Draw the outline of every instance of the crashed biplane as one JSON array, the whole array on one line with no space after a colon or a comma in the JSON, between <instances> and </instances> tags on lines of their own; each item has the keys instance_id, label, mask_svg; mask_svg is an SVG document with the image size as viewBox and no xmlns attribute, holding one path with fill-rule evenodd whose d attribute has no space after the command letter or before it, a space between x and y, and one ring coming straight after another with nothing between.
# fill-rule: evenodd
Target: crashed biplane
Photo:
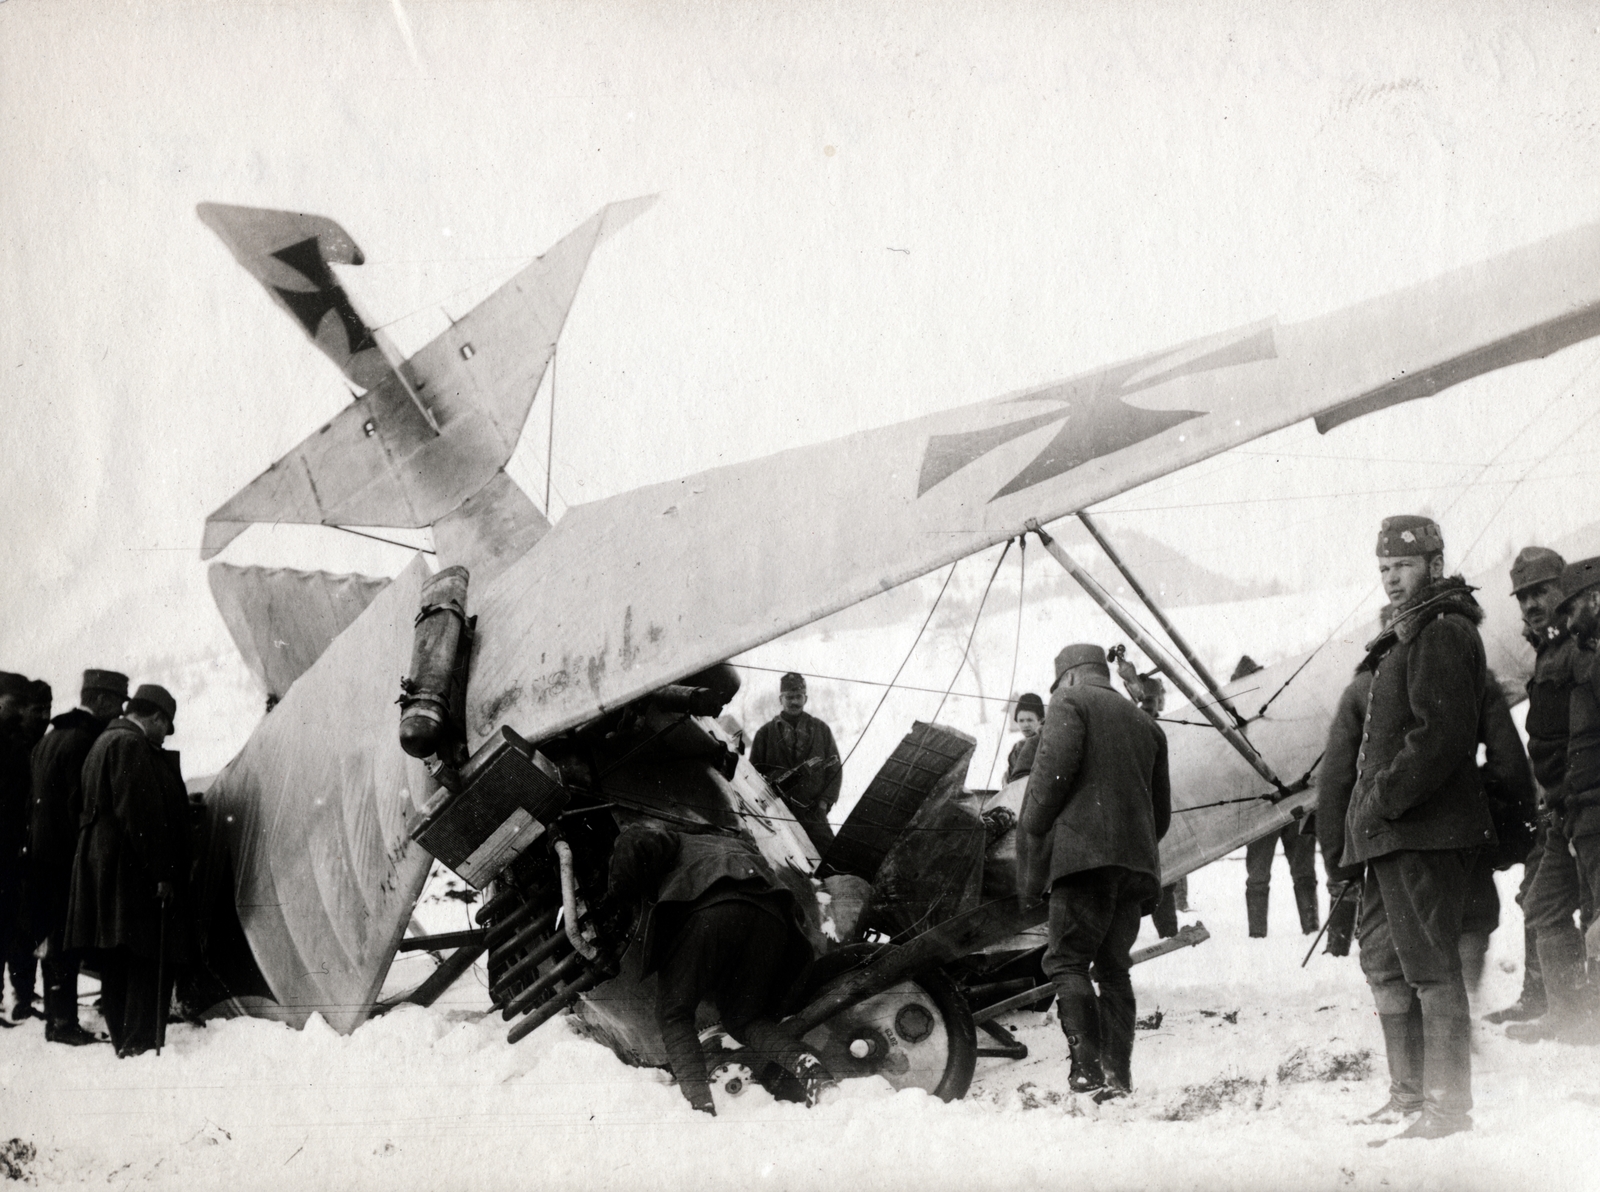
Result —
<instances>
[{"instance_id":1,"label":"crashed biplane","mask_svg":"<svg viewBox=\"0 0 1600 1192\"><path fill-rule=\"evenodd\" d=\"M950 1097L964 1093L976 1054L974 1022L1030 994L1043 908L1016 897L1015 832L986 835L982 812L1021 800L1021 782L999 793L965 789L972 740L940 724L914 726L822 857L717 717L738 685L728 658L1006 539L1034 532L1192 701L1211 726L1171 730L1174 825L1162 848L1168 882L1304 814L1329 717L1358 649L1344 641L1222 687L1192 661L1195 678L1128 620L1043 528L1130 488L1308 417L1322 430L1581 341L1600 332L1600 225L1585 227L1408 289L1297 324L1257 323L1059 382L573 507L554 526L504 473L592 251L650 204L646 198L604 208L408 360L360 315L330 266L362 262L354 240L331 219L204 203L198 214L362 393L206 520L201 557L212 558L254 522L431 528L440 572L420 556L381 589L300 574L263 597L239 568L213 581L237 636L281 701L208 788L207 963L225 1005L300 1022L316 1011L343 1032L384 1008L379 992L398 948L421 945L448 955L410 999L427 1002L487 951L491 997L520 1037L570 1005L624 1057L656 1063L661 1051L622 925L595 914L618 826L646 817L688 831L744 833L796 890L833 895L813 925L822 958L788 1007L836 1075L881 1074ZM410 913L435 856L486 895L474 930L404 942ZM1503 682L1525 673L1509 602L1490 602L1484 637ZM798 508L761 499L791 486L815 495ZM763 509L760 534L741 532L751 508Z\"/></svg>"}]
</instances>

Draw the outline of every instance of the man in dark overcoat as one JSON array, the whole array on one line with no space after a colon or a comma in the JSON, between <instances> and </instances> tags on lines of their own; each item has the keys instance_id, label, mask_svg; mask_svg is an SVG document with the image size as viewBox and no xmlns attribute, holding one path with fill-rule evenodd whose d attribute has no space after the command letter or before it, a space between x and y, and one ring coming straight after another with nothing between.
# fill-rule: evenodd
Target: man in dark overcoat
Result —
<instances>
[{"instance_id":1,"label":"man in dark overcoat","mask_svg":"<svg viewBox=\"0 0 1600 1192\"><path fill-rule=\"evenodd\" d=\"M1565 771L1571 677L1571 643L1562 620L1554 615L1561 601L1561 576L1566 564L1560 553L1532 545L1517 553L1511 568L1512 594L1518 602L1523 622L1523 637L1535 651L1534 671L1526 686L1528 700L1525 722L1528 755L1539 791L1540 817L1531 849L1526 856L1517 901L1524 911L1524 983L1516 1003L1484 1017L1489 1023L1522 1022L1544 1016L1548 1005L1538 948L1538 932L1532 891L1550 840L1550 792L1559 791ZM1554 928L1564 916L1568 930L1577 904L1573 900L1563 915L1552 907L1545 908ZM1555 863L1564 866L1570 862L1563 837L1556 833L1562 857ZM1575 898L1575 883L1562 883Z\"/></svg>"},{"instance_id":2,"label":"man in dark overcoat","mask_svg":"<svg viewBox=\"0 0 1600 1192\"><path fill-rule=\"evenodd\" d=\"M19 884L8 948L3 958L14 992L13 1021L41 1015L35 1003L39 962L34 952L41 937L37 934L32 915L32 866L29 822L31 803L31 769L30 765L29 796L24 799L21 812ZM47 681L35 679L29 681L28 696L21 709L19 738L25 757L29 757L47 732L54 693Z\"/></svg>"},{"instance_id":3,"label":"man in dark overcoat","mask_svg":"<svg viewBox=\"0 0 1600 1192\"><path fill-rule=\"evenodd\" d=\"M45 990L46 1037L50 1041L74 1046L95 1042L97 1038L79 1025L77 993L80 960L64 950L64 938L74 859L83 804L82 773L91 747L109 722L119 716L128 694L128 677L112 670L90 669L84 672L79 706L52 719L50 729L32 753L33 794L30 819L28 896L35 938L44 941L43 973Z\"/></svg>"},{"instance_id":4,"label":"man in dark overcoat","mask_svg":"<svg viewBox=\"0 0 1600 1192\"><path fill-rule=\"evenodd\" d=\"M31 785L29 774L29 723L34 694L29 679L19 674L0 672L0 993L3 989L5 969L10 969L14 996L13 1018L26 1018L32 1011L34 992L31 969L32 961L25 901L28 803ZM26 972L21 956L29 956Z\"/></svg>"},{"instance_id":5,"label":"man in dark overcoat","mask_svg":"<svg viewBox=\"0 0 1600 1192\"><path fill-rule=\"evenodd\" d=\"M705 1057L696 1030L695 1013L703 999L715 1003L723 1029L744 1045L755 1075L770 1062L796 1078L811 1104L834 1079L816 1056L774 1018L778 1005L812 957L795 894L778 880L754 846L742 838L681 834L652 824L628 826L617 839L610 864L608 897L619 906L647 901L640 943L643 974L659 972L657 1021L679 1089L694 1108L715 1115Z\"/></svg>"},{"instance_id":6,"label":"man in dark overcoat","mask_svg":"<svg viewBox=\"0 0 1600 1192\"><path fill-rule=\"evenodd\" d=\"M1443 575L1443 535L1429 518L1409 515L1384 519L1377 546L1380 575L1394 614L1360 664L1372 674L1353 791L1345 818L1343 865L1364 865L1359 934L1361 960L1382 1026L1391 1078L1391 1099L1368 1119L1379 1122L1419 1113L1402 1137L1436 1138L1472 1128L1470 1013L1458 950L1469 879L1478 850L1496 842L1476 757L1479 719L1488 680L1484 648L1476 628L1483 615L1464 580Z\"/></svg>"},{"instance_id":7,"label":"man in dark overcoat","mask_svg":"<svg viewBox=\"0 0 1600 1192\"><path fill-rule=\"evenodd\" d=\"M176 702L164 688L149 684L138 687L122 717L112 721L91 746L83 771L83 805L64 939L66 949L94 952L101 973L103 1011L119 1056L128 1058L159 1044L159 1022L170 999L175 967L187 959L187 939L181 897L188 870L188 800L176 753L161 748L174 726Z\"/></svg>"},{"instance_id":8,"label":"man in dark overcoat","mask_svg":"<svg viewBox=\"0 0 1600 1192\"><path fill-rule=\"evenodd\" d=\"M834 837L827 817L838 798L842 782L842 762L831 730L825 722L804 711L808 699L804 676L791 672L780 678L780 713L757 731L748 757L776 790L820 852L826 852Z\"/></svg>"},{"instance_id":9,"label":"man in dark overcoat","mask_svg":"<svg viewBox=\"0 0 1600 1192\"><path fill-rule=\"evenodd\" d=\"M1022 807L1020 843L1029 855L1022 879L1024 896L1043 894L1049 898L1049 940L1042 967L1056 985L1060 1019L1071 1053L1070 1087L1104 1100L1129 1092L1136 1003L1129 974L1131 949L1143 914L1153 907L1160 894L1158 843L1169 827L1171 811L1166 738L1158 723L1112 689L1105 651L1093 644L1068 645L1056 658L1056 677Z\"/></svg>"}]
</instances>

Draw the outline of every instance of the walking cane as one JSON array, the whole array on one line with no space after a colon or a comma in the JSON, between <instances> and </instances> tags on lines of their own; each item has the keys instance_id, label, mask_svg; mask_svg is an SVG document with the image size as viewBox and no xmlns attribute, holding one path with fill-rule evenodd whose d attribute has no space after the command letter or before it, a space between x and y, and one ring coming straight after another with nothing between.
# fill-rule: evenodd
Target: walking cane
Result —
<instances>
[{"instance_id":1,"label":"walking cane","mask_svg":"<svg viewBox=\"0 0 1600 1192\"><path fill-rule=\"evenodd\" d=\"M159 1058L164 1040L168 1006L171 994L165 994L165 942L168 904L166 900L161 900L160 905L158 936L158 960L157 971L155 1052Z\"/></svg>"},{"instance_id":2,"label":"walking cane","mask_svg":"<svg viewBox=\"0 0 1600 1192\"><path fill-rule=\"evenodd\" d=\"M1302 962L1302 969L1306 966L1320 941L1331 925L1334 912L1356 885L1354 881L1347 881L1342 886L1339 893L1329 908L1328 914L1326 919L1313 941L1311 946Z\"/></svg>"}]
</instances>

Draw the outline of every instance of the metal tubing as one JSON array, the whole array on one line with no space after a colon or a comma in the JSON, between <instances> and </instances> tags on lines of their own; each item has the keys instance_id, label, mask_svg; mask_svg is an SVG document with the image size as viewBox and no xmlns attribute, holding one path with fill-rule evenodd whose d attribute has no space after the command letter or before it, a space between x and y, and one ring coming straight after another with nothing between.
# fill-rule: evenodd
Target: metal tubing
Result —
<instances>
[{"instance_id":1,"label":"metal tubing","mask_svg":"<svg viewBox=\"0 0 1600 1192\"><path fill-rule=\"evenodd\" d=\"M507 1041L513 1044L525 1037L558 1013L570 1006L578 997L604 978L598 971L590 971L558 990L552 998L531 1013L508 1032Z\"/></svg>"},{"instance_id":2,"label":"metal tubing","mask_svg":"<svg viewBox=\"0 0 1600 1192\"><path fill-rule=\"evenodd\" d=\"M536 1003L540 996L573 974L582 964L582 958L573 953L557 964L548 972L539 978L505 1007L502 1012L503 1018L509 1020L525 1011Z\"/></svg>"},{"instance_id":3,"label":"metal tubing","mask_svg":"<svg viewBox=\"0 0 1600 1192\"><path fill-rule=\"evenodd\" d=\"M1079 511L1077 517L1153 616L1216 701L1233 716L1236 727L1243 728L1246 722L1228 698L1221 692L1221 686L1204 665L1182 635L1144 588L1135 575L1094 523L1087 512Z\"/></svg>"},{"instance_id":4,"label":"metal tubing","mask_svg":"<svg viewBox=\"0 0 1600 1192\"><path fill-rule=\"evenodd\" d=\"M497 891L475 914L474 921L480 926L496 926L494 921L501 911L518 896L519 891L508 886Z\"/></svg>"},{"instance_id":5,"label":"metal tubing","mask_svg":"<svg viewBox=\"0 0 1600 1192\"><path fill-rule=\"evenodd\" d=\"M500 950L503 946L517 946L536 935L541 935L553 926L558 908L551 908L538 915L533 922L523 926L525 919L539 909L538 904L529 902L522 912L512 915L503 923L491 928L485 937L485 945L491 952ZM509 945L505 942L509 939L513 942Z\"/></svg>"},{"instance_id":6,"label":"metal tubing","mask_svg":"<svg viewBox=\"0 0 1600 1192\"><path fill-rule=\"evenodd\" d=\"M1219 713L1213 703L1204 697L1161 646L1148 636L1116 603L1097 581L1072 559L1035 519L1028 519L1027 528L1037 534L1045 548L1122 630L1130 636L1238 752L1251 767L1277 791L1279 798L1290 793L1265 760L1242 734Z\"/></svg>"},{"instance_id":7,"label":"metal tubing","mask_svg":"<svg viewBox=\"0 0 1600 1192\"><path fill-rule=\"evenodd\" d=\"M578 913L576 903L576 887L573 857L570 845L564 840L557 839L553 846L559 862L563 909L563 921L567 937L576 951L590 961L598 958L598 950L581 936L578 926Z\"/></svg>"},{"instance_id":8,"label":"metal tubing","mask_svg":"<svg viewBox=\"0 0 1600 1192\"><path fill-rule=\"evenodd\" d=\"M402 940L398 948L398 952L427 951L439 951L482 942L486 933L481 929L469 930L411 937Z\"/></svg>"},{"instance_id":9,"label":"metal tubing","mask_svg":"<svg viewBox=\"0 0 1600 1192\"><path fill-rule=\"evenodd\" d=\"M495 981L490 990L492 1000L496 999L504 988L530 970L535 968L563 947L569 946L564 935L558 934L540 942L525 956L516 961L510 968Z\"/></svg>"}]
</instances>

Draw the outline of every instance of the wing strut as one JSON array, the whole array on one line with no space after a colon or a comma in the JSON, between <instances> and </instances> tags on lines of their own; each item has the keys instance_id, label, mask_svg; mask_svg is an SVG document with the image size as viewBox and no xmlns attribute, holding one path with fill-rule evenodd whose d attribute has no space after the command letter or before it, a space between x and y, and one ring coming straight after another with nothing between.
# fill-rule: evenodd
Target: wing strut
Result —
<instances>
[{"instance_id":1,"label":"wing strut","mask_svg":"<svg viewBox=\"0 0 1600 1192\"><path fill-rule=\"evenodd\" d=\"M1140 583L1132 571L1086 512L1080 510L1076 516L1100 546L1106 555L1153 616L1202 682L1216 703L1221 705L1233 718L1236 728L1243 729L1247 723L1228 698L1223 694L1217 681L1199 659L1182 635Z\"/></svg>"},{"instance_id":2,"label":"wing strut","mask_svg":"<svg viewBox=\"0 0 1600 1192\"><path fill-rule=\"evenodd\" d=\"M1224 718L1212 701L1199 691L1162 647L1146 634L1089 573L1076 563L1044 529L1036 519L1029 519L1025 527L1036 534L1044 547L1123 631L1128 634L1239 753L1250 766L1274 788L1273 803L1296 792L1281 781L1268 764L1238 729Z\"/></svg>"}]
</instances>

